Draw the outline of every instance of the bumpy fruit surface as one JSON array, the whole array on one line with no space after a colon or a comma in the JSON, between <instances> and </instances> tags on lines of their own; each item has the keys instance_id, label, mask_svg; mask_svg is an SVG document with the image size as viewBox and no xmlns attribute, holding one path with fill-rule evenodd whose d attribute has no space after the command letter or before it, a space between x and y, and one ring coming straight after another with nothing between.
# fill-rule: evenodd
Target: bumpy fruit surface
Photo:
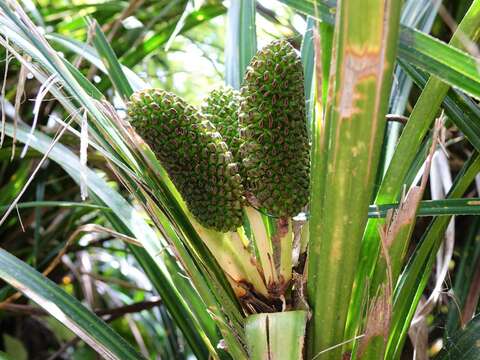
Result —
<instances>
[{"instance_id":1,"label":"bumpy fruit surface","mask_svg":"<svg viewBox=\"0 0 480 360\"><path fill-rule=\"evenodd\" d=\"M201 111L208 120L212 122L225 140L236 161L238 161L237 155L240 143L238 116L238 111L240 103L240 93L232 88L221 88L211 91L209 94L204 100L201 107Z\"/></svg>"},{"instance_id":2,"label":"bumpy fruit surface","mask_svg":"<svg viewBox=\"0 0 480 360\"><path fill-rule=\"evenodd\" d=\"M309 144L306 123L303 71L301 61L294 49L287 41L279 40L266 46L255 55L247 69L241 91L239 119L243 144L240 149L247 178L245 184L261 206L269 213L275 216L295 216L308 201L309 187Z\"/></svg>"},{"instance_id":3,"label":"bumpy fruit surface","mask_svg":"<svg viewBox=\"0 0 480 360\"><path fill-rule=\"evenodd\" d=\"M243 189L237 165L233 162L233 157L222 137L211 123L202 116L198 111L176 95L157 89L148 89L136 93L132 96L128 105L128 113L132 125L152 149L168 173L173 182L180 192L190 210L202 225L224 232L233 231L242 224Z\"/></svg>"}]
</instances>

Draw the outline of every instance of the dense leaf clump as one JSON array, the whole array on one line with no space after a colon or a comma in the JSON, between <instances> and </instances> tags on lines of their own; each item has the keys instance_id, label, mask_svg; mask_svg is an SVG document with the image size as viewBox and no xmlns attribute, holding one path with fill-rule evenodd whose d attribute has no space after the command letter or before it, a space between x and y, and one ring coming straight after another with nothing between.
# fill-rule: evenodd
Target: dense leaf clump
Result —
<instances>
[{"instance_id":1,"label":"dense leaf clump","mask_svg":"<svg viewBox=\"0 0 480 360\"><path fill-rule=\"evenodd\" d=\"M128 107L128 113L132 125L153 150L166 170L183 197L192 213L202 225L224 232L233 231L242 224L243 190L237 164L233 161L233 157L222 137L217 131L212 123L204 118L196 109L177 96L159 89L148 89L136 93L131 97Z\"/></svg>"},{"instance_id":2,"label":"dense leaf clump","mask_svg":"<svg viewBox=\"0 0 480 360\"><path fill-rule=\"evenodd\" d=\"M299 213L308 202L309 192L309 144L305 118L305 104L303 70L300 59L294 49L287 41L280 40L273 42L259 51L248 66L241 90L241 98L239 114L239 120L241 128L241 136L243 143L240 150L247 178L245 183L258 202L269 213L275 216L293 216Z\"/></svg>"}]
</instances>

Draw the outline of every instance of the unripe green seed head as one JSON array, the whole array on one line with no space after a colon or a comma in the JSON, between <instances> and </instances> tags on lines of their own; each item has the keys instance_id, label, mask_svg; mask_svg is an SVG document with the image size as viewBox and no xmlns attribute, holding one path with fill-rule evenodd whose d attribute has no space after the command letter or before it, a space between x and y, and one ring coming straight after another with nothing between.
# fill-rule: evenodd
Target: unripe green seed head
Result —
<instances>
[{"instance_id":1,"label":"unripe green seed head","mask_svg":"<svg viewBox=\"0 0 480 360\"><path fill-rule=\"evenodd\" d=\"M173 182L186 202L189 209L202 225L222 232L233 231L242 225L242 207L244 202L243 189L238 171L238 167L233 160L233 157L222 137L211 123L207 120L193 107L177 96L159 89L147 89L133 94L128 105L128 113L132 125L138 133L152 149L168 173Z\"/></svg>"},{"instance_id":2,"label":"unripe green seed head","mask_svg":"<svg viewBox=\"0 0 480 360\"><path fill-rule=\"evenodd\" d=\"M241 98L239 116L242 142L240 151L246 176L245 184L247 188L266 211L275 216L293 216L299 213L308 201L309 193L310 149L306 125L303 68L299 57L293 48L287 41L277 40L266 46L255 55L247 68L241 91Z\"/></svg>"},{"instance_id":3,"label":"unripe green seed head","mask_svg":"<svg viewBox=\"0 0 480 360\"><path fill-rule=\"evenodd\" d=\"M225 87L211 91L207 97L204 100L201 107L201 112L216 128L225 140L236 161L240 161L237 157L240 143L238 116L238 111L240 103L240 93L234 89Z\"/></svg>"}]
</instances>

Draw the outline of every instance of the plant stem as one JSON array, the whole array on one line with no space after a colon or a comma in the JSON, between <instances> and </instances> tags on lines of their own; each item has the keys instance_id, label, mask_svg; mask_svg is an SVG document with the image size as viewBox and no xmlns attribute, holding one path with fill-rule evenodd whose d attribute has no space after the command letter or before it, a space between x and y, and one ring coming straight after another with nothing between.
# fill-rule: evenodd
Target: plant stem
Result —
<instances>
[{"instance_id":1,"label":"plant stem","mask_svg":"<svg viewBox=\"0 0 480 360\"><path fill-rule=\"evenodd\" d=\"M280 284L284 286L289 283L292 277L292 262L293 240L292 222L291 219L285 219L282 224L278 220L277 225L277 234L273 235L276 240L278 236L278 241L280 244L280 253L279 276ZM282 233L283 230L286 233ZM281 230L279 229L284 228Z\"/></svg>"},{"instance_id":2,"label":"plant stem","mask_svg":"<svg viewBox=\"0 0 480 360\"><path fill-rule=\"evenodd\" d=\"M325 115L316 114L316 122L313 134L311 211L307 285L308 297L313 313L308 340L308 357L313 358L323 350L343 342L345 325L364 227L367 221L368 207L371 198L383 135L398 34L401 1L370 0L366 1L344 0L338 3L334 40L333 59ZM342 355L342 347L337 347L316 357L318 359L339 359Z\"/></svg>"}]
</instances>

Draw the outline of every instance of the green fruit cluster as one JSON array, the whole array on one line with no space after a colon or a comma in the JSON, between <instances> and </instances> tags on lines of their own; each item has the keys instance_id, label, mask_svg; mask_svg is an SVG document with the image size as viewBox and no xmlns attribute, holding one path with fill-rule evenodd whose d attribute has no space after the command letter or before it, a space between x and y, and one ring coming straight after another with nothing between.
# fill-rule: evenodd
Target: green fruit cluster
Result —
<instances>
[{"instance_id":1,"label":"green fruit cluster","mask_svg":"<svg viewBox=\"0 0 480 360\"><path fill-rule=\"evenodd\" d=\"M180 192L190 210L202 225L222 232L233 231L242 225L243 190L237 164L222 137L216 130L212 123L204 118L196 109L177 96L159 89L148 89L136 93L132 96L128 105L128 113L132 125L138 133L152 149L168 173L173 182Z\"/></svg>"},{"instance_id":2,"label":"green fruit cluster","mask_svg":"<svg viewBox=\"0 0 480 360\"><path fill-rule=\"evenodd\" d=\"M203 102L201 109L202 112L207 119L213 123L225 140L236 161L239 162L238 155L238 150L241 143L239 134L238 111L240 100L240 96L239 92L231 88L220 88L210 92Z\"/></svg>"},{"instance_id":3,"label":"green fruit cluster","mask_svg":"<svg viewBox=\"0 0 480 360\"><path fill-rule=\"evenodd\" d=\"M224 232L234 230L242 225L242 208L245 202L245 190L252 204L257 205L273 216L288 217L298 214L307 203L309 194L310 149L306 125L303 68L297 53L287 41L279 40L271 43L259 51L248 66L240 93L230 88L224 88L212 91L205 100L200 112L175 95L159 89L149 89L134 93L128 105L128 112L132 125L150 146L179 190L192 213L202 225Z\"/></svg>"},{"instance_id":4,"label":"green fruit cluster","mask_svg":"<svg viewBox=\"0 0 480 360\"><path fill-rule=\"evenodd\" d=\"M306 123L303 68L299 57L292 46L287 41L279 40L271 43L257 53L247 68L241 91L241 99L239 111L242 143L240 153L247 178L244 182L261 206L269 213L275 216L293 216L299 213L308 202L309 192L309 144Z\"/></svg>"}]
</instances>

